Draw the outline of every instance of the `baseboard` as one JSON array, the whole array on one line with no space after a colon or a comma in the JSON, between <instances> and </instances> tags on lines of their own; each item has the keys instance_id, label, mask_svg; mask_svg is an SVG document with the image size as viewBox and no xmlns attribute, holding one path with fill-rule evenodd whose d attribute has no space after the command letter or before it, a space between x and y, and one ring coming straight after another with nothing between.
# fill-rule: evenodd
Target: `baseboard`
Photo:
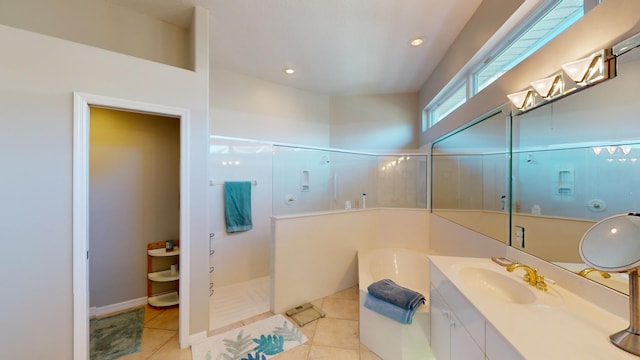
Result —
<instances>
[{"instance_id":1,"label":"baseboard","mask_svg":"<svg viewBox=\"0 0 640 360\"><path fill-rule=\"evenodd\" d=\"M124 310L135 307L141 306L147 304L147 297L140 297L140 298L129 300L122 302L108 305L100 307L90 307L90 316L93 317L99 316Z\"/></svg>"},{"instance_id":2,"label":"baseboard","mask_svg":"<svg viewBox=\"0 0 640 360\"><path fill-rule=\"evenodd\" d=\"M181 348L184 348L193 344L195 344L207 339L207 331L203 331L189 336L189 344L181 344Z\"/></svg>"}]
</instances>

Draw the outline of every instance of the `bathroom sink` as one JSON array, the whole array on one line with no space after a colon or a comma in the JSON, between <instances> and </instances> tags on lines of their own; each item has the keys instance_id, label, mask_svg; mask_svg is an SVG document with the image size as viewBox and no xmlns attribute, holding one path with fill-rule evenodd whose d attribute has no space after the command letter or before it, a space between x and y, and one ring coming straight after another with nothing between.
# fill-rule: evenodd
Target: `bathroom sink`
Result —
<instances>
[{"instance_id":1,"label":"bathroom sink","mask_svg":"<svg viewBox=\"0 0 640 360\"><path fill-rule=\"evenodd\" d=\"M534 288L529 286L522 281L492 270L481 267L464 267L459 270L460 277L466 284L485 295L500 301L517 304L531 304L536 302L537 298L534 292Z\"/></svg>"}]
</instances>

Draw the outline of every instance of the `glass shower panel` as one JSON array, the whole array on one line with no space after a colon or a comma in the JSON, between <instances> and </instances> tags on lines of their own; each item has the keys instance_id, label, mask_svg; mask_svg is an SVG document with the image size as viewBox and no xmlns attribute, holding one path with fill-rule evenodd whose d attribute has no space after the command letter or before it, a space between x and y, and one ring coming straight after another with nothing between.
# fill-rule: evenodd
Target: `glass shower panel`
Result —
<instances>
[{"instance_id":1,"label":"glass shower panel","mask_svg":"<svg viewBox=\"0 0 640 360\"><path fill-rule=\"evenodd\" d=\"M427 180L427 160L425 155L389 155L387 156L378 156L378 197L378 206L383 207L414 208L426 208Z\"/></svg>"},{"instance_id":2,"label":"glass shower panel","mask_svg":"<svg viewBox=\"0 0 640 360\"><path fill-rule=\"evenodd\" d=\"M380 207L419 208L426 208L427 180L427 155L378 155L339 151L313 149L277 145L273 147L273 215L289 215L323 211Z\"/></svg>"},{"instance_id":3,"label":"glass shower panel","mask_svg":"<svg viewBox=\"0 0 640 360\"><path fill-rule=\"evenodd\" d=\"M333 152L331 166L333 187L331 197L331 209L345 209L349 204L352 209L362 208L365 206L370 208L378 206L377 184L378 180L376 175L377 161L377 156L372 155L338 152ZM365 199L363 205L363 194L366 194Z\"/></svg>"},{"instance_id":4,"label":"glass shower panel","mask_svg":"<svg viewBox=\"0 0 640 360\"><path fill-rule=\"evenodd\" d=\"M286 215L330 210L331 172L331 151L283 146L273 146L273 215Z\"/></svg>"}]
</instances>

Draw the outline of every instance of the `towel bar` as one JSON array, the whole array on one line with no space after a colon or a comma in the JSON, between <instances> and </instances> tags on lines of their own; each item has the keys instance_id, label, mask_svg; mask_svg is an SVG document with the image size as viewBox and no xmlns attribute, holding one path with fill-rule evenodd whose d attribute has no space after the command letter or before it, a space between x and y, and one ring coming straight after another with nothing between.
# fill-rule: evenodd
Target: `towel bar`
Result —
<instances>
[{"instance_id":1,"label":"towel bar","mask_svg":"<svg viewBox=\"0 0 640 360\"><path fill-rule=\"evenodd\" d=\"M210 186L224 186L224 182L215 182L212 180L210 180L209 183ZM251 182L252 186L257 186L258 184L257 180L252 180Z\"/></svg>"}]
</instances>

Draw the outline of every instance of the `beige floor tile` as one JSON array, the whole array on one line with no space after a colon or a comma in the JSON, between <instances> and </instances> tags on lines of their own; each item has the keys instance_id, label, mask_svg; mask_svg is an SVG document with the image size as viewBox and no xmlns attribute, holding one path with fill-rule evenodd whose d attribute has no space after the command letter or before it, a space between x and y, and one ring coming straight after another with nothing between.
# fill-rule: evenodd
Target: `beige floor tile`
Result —
<instances>
[{"instance_id":1,"label":"beige floor tile","mask_svg":"<svg viewBox=\"0 0 640 360\"><path fill-rule=\"evenodd\" d=\"M178 307L164 310L159 314L145 324L145 327L153 328L157 329L174 330L178 330L179 320L179 310Z\"/></svg>"},{"instance_id":2,"label":"beige floor tile","mask_svg":"<svg viewBox=\"0 0 640 360\"><path fill-rule=\"evenodd\" d=\"M307 359L311 346L307 344L303 344L274 357L271 359L278 360L303 360Z\"/></svg>"},{"instance_id":3,"label":"beige floor tile","mask_svg":"<svg viewBox=\"0 0 640 360\"><path fill-rule=\"evenodd\" d=\"M148 359L151 360L192 360L191 350L190 348L180 349L178 339L178 334L172 338L163 346Z\"/></svg>"},{"instance_id":4,"label":"beige floor tile","mask_svg":"<svg viewBox=\"0 0 640 360\"><path fill-rule=\"evenodd\" d=\"M324 300L322 309L325 314L327 318L334 318L352 320L359 320L359 304L357 300L345 298L335 297L329 297Z\"/></svg>"},{"instance_id":5,"label":"beige floor tile","mask_svg":"<svg viewBox=\"0 0 640 360\"><path fill-rule=\"evenodd\" d=\"M173 337L177 335L177 331L173 330L169 330L148 328L144 327L143 332L141 346L141 352L153 352L158 350L164 345Z\"/></svg>"},{"instance_id":6,"label":"beige floor tile","mask_svg":"<svg viewBox=\"0 0 640 360\"><path fill-rule=\"evenodd\" d=\"M312 345L327 346L349 349L359 350L360 345L359 338L359 322L352 320L335 319L329 318L324 318L319 320L313 340Z\"/></svg>"},{"instance_id":7,"label":"beige floor tile","mask_svg":"<svg viewBox=\"0 0 640 360\"><path fill-rule=\"evenodd\" d=\"M323 304L324 298L320 298L322 299L318 299L311 302L312 306L313 304L317 309L321 309Z\"/></svg>"},{"instance_id":8,"label":"beige floor tile","mask_svg":"<svg viewBox=\"0 0 640 360\"><path fill-rule=\"evenodd\" d=\"M370 351L366 351L360 350L360 360L383 360L374 353Z\"/></svg>"},{"instance_id":9,"label":"beige floor tile","mask_svg":"<svg viewBox=\"0 0 640 360\"><path fill-rule=\"evenodd\" d=\"M140 351L123 357L118 358L118 360L145 360L152 356L154 352L144 352Z\"/></svg>"},{"instance_id":10,"label":"beige floor tile","mask_svg":"<svg viewBox=\"0 0 640 360\"><path fill-rule=\"evenodd\" d=\"M326 317L312 322L300 327L292 321L310 341L273 358L279 360L382 360L359 342L359 304L358 300L359 290L356 286L324 298L310 302L316 307L326 313ZM124 360L137 360L141 359L160 360L166 359L175 360L191 360L191 349L180 350L178 342L178 308L168 309L156 309L146 305L145 310L145 326L141 351L122 358ZM273 316L269 311L251 318L208 332L208 336L212 336ZM282 314L286 319L291 320L288 316Z\"/></svg>"},{"instance_id":11,"label":"beige floor tile","mask_svg":"<svg viewBox=\"0 0 640 360\"><path fill-rule=\"evenodd\" d=\"M166 310L154 308L154 307L147 305L145 307L144 318L144 322L145 324Z\"/></svg>"},{"instance_id":12,"label":"beige floor tile","mask_svg":"<svg viewBox=\"0 0 640 360\"><path fill-rule=\"evenodd\" d=\"M330 347L312 345L307 359L310 360L359 360L359 350L345 349Z\"/></svg>"},{"instance_id":13,"label":"beige floor tile","mask_svg":"<svg viewBox=\"0 0 640 360\"><path fill-rule=\"evenodd\" d=\"M352 287L336 293L327 297L328 298L338 298L345 299L358 300L359 298L359 290L358 286L353 286L355 287Z\"/></svg>"},{"instance_id":14,"label":"beige floor tile","mask_svg":"<svg viewBox=\"0 0 640 360\"><path fill-rule=\"evenodd\" d=\"M316 320L306 324L302 327L298 326L294 321L291 321L294 325L300 329L301 329L302 333L309 339L308 343L311 344L312 342L317 328L318 320Z\"/></svg>"}]
</instances>

